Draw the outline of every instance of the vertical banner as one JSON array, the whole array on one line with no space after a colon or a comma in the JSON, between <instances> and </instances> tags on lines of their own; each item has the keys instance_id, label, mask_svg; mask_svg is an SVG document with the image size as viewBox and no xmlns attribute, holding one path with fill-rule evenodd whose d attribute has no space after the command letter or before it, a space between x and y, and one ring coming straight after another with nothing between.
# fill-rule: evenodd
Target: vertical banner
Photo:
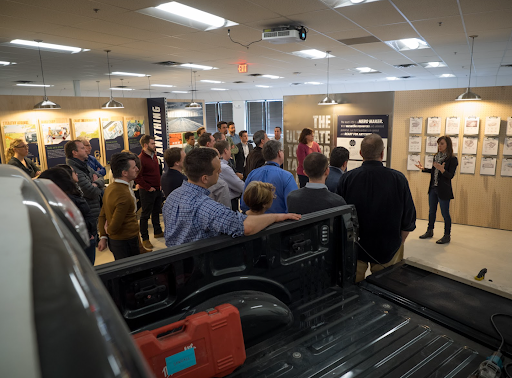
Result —
<instances>
[{"instance_id":1,"label":"vertical banner","mask_svg":"<svg viewBox=\"0 0 512 378\"><path fill-rule=\"evenodd\" d=\"M100 134L99 119L73 119L74 139L80 137L84 137L88 139L91 145L91 153L96 159L100 161L102 156L101 152L100 143Z\"/></svg>"},{"instance_id":2,"label":"vertical banner","mask_svg":"<svg viewBox=\"0 0 512 378\"><path fill-rule=\"evenodd\" d=\"M360 154L360 148L363 138L368 135L374 133L379 135L382 137L384 144L384 162L387 158L388 131L389 115L338 115L337 132L337 146L341 146L347 148L350 153L350 160L361 160L363 159Z\"/></svg>"},{"instance_id":3,"label":"vertical banner","mask_svg":"<svg viewBox=\"0 0 512 378\"><path fill-rule=\"evenodd\" d=\"M124 137L125 144L125 148L138 155L142 152L142 147L140 144L140 137L146 133L146 129L144 119L141 115L140 117L125 117L125 139Z\"/></svg>"},{"instance_id":4,"label":"vertical banner","mask_svg":"<svg viewBox=\"0 0 512 378\"><path fill-rule=\"evenodd\" d=\"M124 133L123 118L119 117L113 117L109 118L101 118L101 126L103 134L104 143L105 149L105 156L106 164L110 164L110 160L113 154L121 152L124 148Z\"/></svg>"},{"instance_id":5,"label":"vertical banner","mask_svg":"<svg viewBox=\"0 0 512 378\"><path fill-rule=\"evenodd\" d=\"M66 164L66 158L64 149L64 145L71 139L71 135L70 120L65 118L60 119L39 120L42 138L45 146L44 151L47 167L47 168L51 168L59 164Z\"/></svg>"},{"instance_id":6,"label":"vertical banner","mask_svg":"<svg viewBox=\"0 0 512 378\"><path fill-rule=\"evenodd\" d=\"M41 160L39 150L39 142L37 129L35 124L29 121L5 121L1 123L2 129L2 138L4 142L4 150L6 154L11 144L15 139L22 139L29 145L29 151L27 157L33 161L36 164L41 167Z\"/></svg>"},{"instance_id":7,"label":"vertical banner","mask_svg":"<svg viewBox=\"0 0 512 378\"><path fill-rule=\"evenodd\" d=\"M157 156L162 166L164 162L163 154L167 146L166 109L166 103L165 98L151 98L147 100L148 109L149 129L149 133L155 137L156 149Z\"/></svg>"}]
</instances>

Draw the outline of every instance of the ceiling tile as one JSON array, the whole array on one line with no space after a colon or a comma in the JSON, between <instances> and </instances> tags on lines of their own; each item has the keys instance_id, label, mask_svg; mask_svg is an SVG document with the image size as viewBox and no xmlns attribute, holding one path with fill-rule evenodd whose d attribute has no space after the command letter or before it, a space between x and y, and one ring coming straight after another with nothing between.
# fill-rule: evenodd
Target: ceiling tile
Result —
<instances>
[{"instance_id":1,"label":"ceiling tile","mask_svg":"<svg viewBox=\"0 0 512 378\"><path fill-rule=\"evenodd\" d=\"M357 24L364 27L372 27L390 24L400 23L405 21L402 15L387 1L377 1L375 2L359 4L357 6L353 6L338 8L337 11L344 15Z\"/></svg>"},{"instance_id":2,"label":"ceiling tile","mask_svg":"<svg viewBox=\"0 0 512 378\"><path fill-rule=\"evenodd\" d=\"M322 33L355 29L360 28L350 20L338 13L329 9L320 11L297 14L289 17L299 24L303 25L312 30Z\"/></svg>"},{"instance_id":3,"label":"ceiling tile","mask_svg":"<svg viewBox=\"0 0 512 378\"><path fill-rule=\"evenodd\" d=\"M410 25L409 23L402 23L366 28L370 32L376 37L383 41L387 41L408 38L418 38L418 35Z\"/></svg>"},{"instance_id":4,"label":"ceiling tile","mask_svg":"<svg viewBox=\"0 0 512 378\"><path fill-rule=\"evenodd\" d=\"M468 33L478 32L480 30L486 30L505 29L510 28L511 24L512 14L512 8L507 10L496 11L481 13L464 15L464 20Z\"/></svg>"},{"instance_id":5,"label":"ceiling tile","mask_svg":"<svg viewBox=\"0 0 512 378\"><path fill-rule=\"evenodd\" d=\"M453 17L444 17L433 20L416 21L412 23L420 35L425 38L435 36L447 35L451 35L459 33L464 33L464 29L461 18L460 16L455 16Z\"/></svg>"},{"instance_id":6,"label":"ceiling tile","mask_svg":"<svg viewBox=\"0 0 512 378\"><path fill-rule=\"evenodd\" d=\"M286 16L308 12L311 12L319 10L328 9L328 6L320 1L302 0L281 0L277 1L273 0L250 0L251 3L257 4L274 12L280 14L278 15Z\"/></svg>"},{"instance_id":7,"label":"ceiling tile","mask_svg":"<svg viewBox=\"0 0 512 378\"><path fill-rule=\"evenodd\" d=\"M498 10L511 9L512 7L512 2L508 0L484 0L486 1L478 0L459 0L463 14L483 12L494 11Z\"/></svg>"},{"instance_id":8,"label":"ceiling tile","mask_svg":"<svg viewBox=\"0 0 512 378\"><path fill-rule=\"evenodd\" d=\"M393 0L393 2L405 16L410 21L437 18L459 15L459 8L458 10L457 0L436 0L422 1L400 0Z\"/></svg>"},{"instance_id":9,"label":"ceiling tile","mask_svg":"<svg viewBox=\"0 0 512 378\"><path fill-rule=\"evenodd\" d=\"M72 38L83 41L89 41L103 43L108 42L113 45L123 44L136 41L132 39L116 36L110 34L106 34L92 31L88 30L79 29L71 27L63 27L51 30L46 34L64 37Z\"/></svg>"}]
</instances>

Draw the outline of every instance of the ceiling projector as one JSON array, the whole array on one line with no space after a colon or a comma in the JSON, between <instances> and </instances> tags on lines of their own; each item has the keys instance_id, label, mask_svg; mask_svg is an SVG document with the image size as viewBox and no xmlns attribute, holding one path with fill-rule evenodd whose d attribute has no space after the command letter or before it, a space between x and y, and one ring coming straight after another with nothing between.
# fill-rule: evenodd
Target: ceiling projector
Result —
<instances>
[{"instance_id":1,"label":"ceiling projector","mask_svg":"<svg viewBox=\"0 0 512 378\"><path fill-rule=\"evenodd\" d=\"M268 28L263 30L262 36L262 40L265 41L276 44L281 44L297 42L306 40L307 30L304 26L294 27L296 26L287 26L283 27Z\"/></svg>"}]
</instances>

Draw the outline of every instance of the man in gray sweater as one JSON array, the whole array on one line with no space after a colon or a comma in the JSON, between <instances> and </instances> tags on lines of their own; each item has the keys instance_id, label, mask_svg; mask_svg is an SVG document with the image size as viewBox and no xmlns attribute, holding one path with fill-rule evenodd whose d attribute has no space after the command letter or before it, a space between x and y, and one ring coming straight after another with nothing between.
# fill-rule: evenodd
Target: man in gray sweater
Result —
<instances>
[{"instance_id":1,"label":"man in gray sweater","mask_svg":"<svg viewBox=\"0 0 512 378\"><path fill-rule=\"evenodd\" d=\"M304 159L304 169L305 173L309 178L309 182L303 188L290 192L287 198L288 213L306 214L335 207L342 206L347 204L343 198L337 194L330 192L325 184L325 182L329 174L329 166L327 157L320 153L311 153Z\"/></svg>"}]
</instances>

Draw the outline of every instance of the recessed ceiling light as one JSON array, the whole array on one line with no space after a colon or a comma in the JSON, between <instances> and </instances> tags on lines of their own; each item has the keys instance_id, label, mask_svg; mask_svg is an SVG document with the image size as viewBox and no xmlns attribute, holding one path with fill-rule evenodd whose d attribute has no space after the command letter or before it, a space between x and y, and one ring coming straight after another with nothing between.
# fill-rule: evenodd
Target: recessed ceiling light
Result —
<instances>
[{"instance_id":1,"label":"recessed ceiling light","mask_svg":"<svg viewBox=\"0 0 512 378\"><path fill-rule=\"evenodd\" d=\"M162 4L161 4L156 7L151 7L139 10L138 12L169 21L175 23L205 31L224 27L233 26L239 24L223 18L201 10L174 1Z\"/></svg>"},{"instance_id":2,"label":"recessed ceiling light","mask_svg":"<svg viewBox=\"0 0 512 378\"><path fill-rule=\"evenodd\" d=\"M147 75L143 74L136 73L122 72L112 72L111 75L122 76L129 76L140 77L144 77ZM108 75L107 73L106 75Z\"/></svg>"},{"instance_id":3,"label":"recessed ceiling light","mask_svg":"<svg viewBox=\"0 0 512 378\"><path fill-rule=\"evenodd\" d=\"M53 87L53 85L34 84L26 84L22 83L24 84L16 84L16 86L31 87Z\"/></svg>"},{"instance_id":4,"label":"recessed ceiling light","mask_svg":"<svg viewBox=\"0 0 512 378\"><path fill-rule=\"evenodd\" d=\"M172 91L172 93L180 93L185 94L190 92L187 91Z\"/></svg>"},{"instance_id":5,"label":"recessed ceiling light","mask_svg":"<svg viewBox=\"0 0 512 378\"><path fill-rule=\"evenodd\" d=\"M398 51L404 51L420 49L429 48L431 47L423 40L418 38L407 38L409 39L404 39L388 41L384 42L394 49Z\"/></svg>"},{"instance_id":6,"label":"recessed ceiling light","mask_svg":"<svg viewBox=\"0 0 512 378\"><path fill-rule=\"evenodd\" d=\"M334 55L328 54L324 51L322 51L315 49L307 49L309 50L304 50L292 52L292 54L301 57L311 59L321 59L329 57L330 58L335 57Z\"/></svg>"},{"instance_id":7,"label":"recessed ceiling light","mask_svg":"<svg viewBox=\"0 0 512 378\"><path fill-rule=\"evenodd\" d=\"M418 63L425 68L433 68L446 67L446 65L444 62L440 62L434 61L436 62L430 62Z\"/></svg>"},{"instance_id":8,"label":"recessed ceiling light","mask_svg":"<svg viewBox=\"0 0 512 378\"><path fill-rule=\"evenodd\" d=\"M387 80L394 81L395 80L399 80L399 78L397 77L386 77Z\"/></svg>"},{"instance_id":9,"label":"recessed ceiling light","mask_svg":"<svg viewBox=\"0 0 512 378\"><path fill-rule=\"evenodd\" d=\"M129 88L125 88L113 87L111 88L110 89L110 90L114 90L127 91L132 91L135 89Z\"/></svg>"},{"instance_id":10,"label":"recessed ceiling light","mask_svg":"<svg viewBox=\"0 0 512 378\"><path fill-rule=\"evenodd\" d=\"M226 91L230 89L220 88L211 88L211 90L218 91Z\"/></svg>"},{"instance_id":11,"label":"recessed ceiling light","mask_svg":"<svg viewBox=\"0 0 512 378\"><path fill-rule=\"evenodd\" d=\"M349 0L354 4L358 4L363 2L366 0Z\"/></svg>"},{"instance_id":12,"label":"recessed ceiling light","mask_svg":"<svg viewBox=\"0 0 512 378\"><path fill-rule=\"evenodd\" d=\"M261 77L272 79L277 79L284 78L279 76L273 75L261 75Z\"/></svg>"},{"instance_id":13,"label":"recessed ceiling light","mask_svg":"<svg viewBox=\"0 0 512 378\"><path fill-rule=\"evenodd\" d=\"M0 65L2 66L15 65L16 63L14 62L0 61Z\"/></svg>"},{"instance_id":14,"label":"recessed ceiling light","mask_svg":"<svg viewBox=\"0 0 512 378\"><path fill-rule=\"evenodd\" d=\"M265 88L271 88L271 86L261 85L256 85L256 87Z\"/></svg>"},{"instance_id":15,"label":"recessed ceiling light","mask_svg":"<svg viewBox=\"0 0 512 378\"><path fill-rule=\"evenodd\" d=\"M319 82L306 82L303 84L312 85L320 85L324 83Z\"/></svg>"},{"instance_id":16,"label":"recessed ceiling light","mask_svg":"<svg viewBox=\"0 0 512 378\"><path fill-rule=\"evenodd\" d=\"M156 84L151 84L151 86L156 87L175 87L174 85L170 85Z\"/></svg>"},{"instance_id":17,"label":"recessed ceiling light","mask_svg":"<svg viewBox=\"0 0 512 378\"><path fill-rule=\"evenodd\" d=\"M225 83L221 81L211 80L200 80L201 82L212 83L217 83L215 84L221 83Z\"/></svg>"},{"instance_id":18,"label":"recessed ceiling light","mask_svg":"<svg viewBox=\"0 0 512 378\"><path fill-rule=\"evenodd\" d=\"M85 50L81 49L83 48L61 45L39 42L26 40L16 39L9 42L12 44L19 45L21 46L39 48L43 50L53 50L69 52L74 53L78 53Z\"/></svg>"},{"instance_id":19,"label":"recessed ceiling light","mask_svg":"<svg viewBox=\"0 0 512 378\"><path fill-rule=\"evenodd\" d=\"M201 65L193 64L185 63L187 64L181 64L181 67L192 68L204 70L206 70L219 69L215 67Z\"/></svg>"},{"instance_id":20,"label":"recessed ceiling light","mask_svg":"<svg viewBox=\"0 0 512 378\"><path fill-rule=\"evenodd\" d=\"M378 72L378 71L369 67L359 67L355 69L357 70L361 73L365 73Z\"/></svg>"},{"instance_id":21,"label":"recessed ceiling light","mask_svg":"<svg viewBox=\"0 0 512 378\"><path fill-rule=\"evenodd\" d=\"M438 76L441 78L445 78L454 77L456 76L453 74L443 74Z\"/></svg>"}]
</instances>

